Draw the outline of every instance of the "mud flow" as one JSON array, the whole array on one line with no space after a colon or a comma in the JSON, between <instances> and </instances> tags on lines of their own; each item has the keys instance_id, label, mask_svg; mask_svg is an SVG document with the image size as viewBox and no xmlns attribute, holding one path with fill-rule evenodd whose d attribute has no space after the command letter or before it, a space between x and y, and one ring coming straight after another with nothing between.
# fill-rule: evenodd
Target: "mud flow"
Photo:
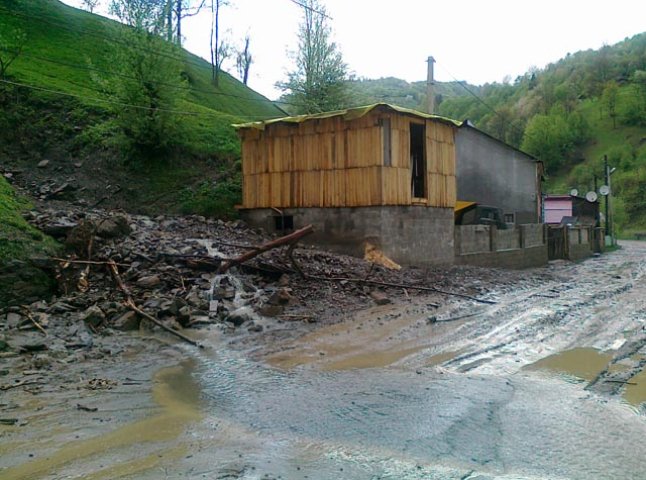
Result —
<instances>
[{"instance_id":1,"label":"mud flow","mask_svg":"<svg viewBox=\"0 0 646 480\"><path fill-rule=\"evenodd\" d=\"M153 390L157 406L149 416L83 442L71 442L53 450L49 460L26 461L1 472L1 478L104 478L331 479L644 479L646 464L645 372L646 358L646 245L626 242L622 250L577 264L555 263L547 267L555 278L530 287L486 294L497 303L489 306L465 300L446 300L437 309L422 299L365 310L335 325L316 328L296 338L275 336L272 344L254 345L252 349L232 348L221 334L205 338L213 346L180 369L159 373L159 384Z\"/></svg>"}]
</instances>

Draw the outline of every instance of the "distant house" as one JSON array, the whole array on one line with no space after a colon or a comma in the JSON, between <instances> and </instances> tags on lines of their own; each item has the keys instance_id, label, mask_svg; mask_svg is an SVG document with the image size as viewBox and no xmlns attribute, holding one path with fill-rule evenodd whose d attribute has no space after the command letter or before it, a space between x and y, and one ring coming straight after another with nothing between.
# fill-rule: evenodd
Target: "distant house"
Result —
<instances>
[{"instance_id":1,"label":"distant house","mask_svg":"<svg viewBox=\"0 0 646 480\"><path fill-rule=\"evenodd\" d=\"M466 199L503 207L519 220L537 221L540 201L540 169L534 159L528 160L517 151L471 127L461 127L461 122L386 104L375 105L319 114L296 116L236 125L242 142L243 198L240 214L248 223L273 231L286 230L313 223L316 231L313 241L324 244L330 249L361 256L367 246L375 246L400 264L448 264L454 262L454 208L461 188ZM496 187L500 190L492 194L487 189Z\"/></svg>"},{"instance_id":2,"label":"distant house","mask_svg":"<svg viewBox=\"0 0 646 480\"><path fill-rule=\"evenodd\" d=\"M519 224L539 223L541 219L541 184L543 173L543 164L533 157L477 129L466 120L456 132L457 181L457 198L462 201L469 201L502 208L505 222Z\"/></svg>"},{"instance_id":3,"label":"distant house","mask_svg":"<svg viewBox=\"0 0 646 480\"><path fill-rule=\"evenodd\" d=\"M544 223L551 224L560 224L564 222L586 226L594 226L598 225L599 217L599 201L590 202L583 197L568 195L546 195L544 199Z\"/></svg>"}]
</instances>

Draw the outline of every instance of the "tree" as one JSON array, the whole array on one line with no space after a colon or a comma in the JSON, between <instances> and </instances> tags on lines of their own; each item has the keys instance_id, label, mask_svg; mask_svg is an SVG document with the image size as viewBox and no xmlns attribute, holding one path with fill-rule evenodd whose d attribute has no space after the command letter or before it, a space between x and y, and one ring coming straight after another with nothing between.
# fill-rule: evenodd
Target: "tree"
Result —
<instances>
[{"instance_id":1,"label":"tree","mask_svg":"<svg viewBox=\"0 0 646 480\"><path fill-rule=\"evenodd\" d=\"M93 13L96 8L100 3L100 0L82 0L82 5L91 13Z\"/></svg>"},{"instance_id":2,"label":"tree","mask_svg":"<svg viewBox=\"0 0 646 480\"><path fill-rule=\"evenodd\" d=\"M608 114L613 120L613 128L616 128L617 107L618 89L616 82L612 81L607 83L603 91L601 100L603 106L606 110Z\"/></svg>"},{"instance_id":3,"label":"tree","mask_svg":"<svg viewBox=\"0 0 646 480\"><path fill-rule=\"evenodd\" d=\"M212 80L215 86L219 86L219 77L224 61L229 58L232 52L231 45L224 39L220 39L220 30L219 23L220 9L229 4L227 0L212 0L211 5L211 35L210 39L212 74Z\"/></svg>"},{"instance_id":4,"label":"tree","mask_svg":"<svg viewBox=\"0 0 646 480\"><path fill-rule=\"evenodd\" d=\"M109 13L116 16L121 22L140 30L158 35L162 34L166 30L167 12L167 0L111 0L109 9Z\"/></svg>"},{"instance_id":5,"label":"tree","mask_svg":"<svg viewBox=\"0 0 646 480\"><path fill-rule=\"evenodd\" d=\"M113 122L118 130L117 143L123 149L125 157L130 161L153 159L167 154L182 143L183 135L181 118L177 112L179 103L183 97L186 86L182 78L182 63L172 58L179 55L178 47L165 41L159 36L140 29L122 29L124 48L115 49L111 62L115 75L102 77L95 73L93 77L111 101L111 106L114 116Z\"/></svg>"},{"instance_id":6,"label":"tree","mask_svg":"<svg viewBox=\"0 0 646 480\"><path fill-rule=\"evenodd\" d=\"M7 71L12 64L22 53L26 40L26 34L19 28L0 30L0 79L5 79Z\"/></svg>"},{"instance_id":7,"label":"tree","mask_svg":"<svg viewBox=\"0 0 646 480\"><path fill-rule=\"evenodd\" d=\"M346 92L348 76L347 67L337 46L331 39L331 29L325 9L317 0L304 0L302 21L299 28L299 49L296 55L296 67L294 71L289 73L287 81L276 83L277 87L284 91L292 102L299 104L301 113L312 113L343 108L346 103Z\"/></svg>"},{"instance_id":8,"label":"tree","mask_svg":"<svg viewBox=\"0 0 646 480\"><path fill-rule=\"evenodd\" d=\"M622 122L631 125L646 125L646 71L642 70L636 70L631 78L631 82L627 89L629 93L623 97L621 103L621 118Z\"/></svg>"},{"instance_id":9,"label":"tree","mask_svg":"<svg viewBox=\"0 0 646 480\"><path fill-rule=\"evenodd\" d=\"M197 15L206 5L206 0L200 0L195 6L191 7L191 0L167 0L165 11L166 15L167 39L170 43L174 39L180 47L182 43L182 21L187 18Z\"/></svg>"},{"instance_id":10,"label":"tree","mask_svg":"<svg viewBox=\"0 0 646 480\"><path fill-rule=\"evenodd\" d=\"M240 78L246 86L248 82L249 70L253 60L250 50L250 39L249 35L246 35L244 41L244 45L243 49L237 52L236 61L237 70Z\"/></svg>"}]
</instances>

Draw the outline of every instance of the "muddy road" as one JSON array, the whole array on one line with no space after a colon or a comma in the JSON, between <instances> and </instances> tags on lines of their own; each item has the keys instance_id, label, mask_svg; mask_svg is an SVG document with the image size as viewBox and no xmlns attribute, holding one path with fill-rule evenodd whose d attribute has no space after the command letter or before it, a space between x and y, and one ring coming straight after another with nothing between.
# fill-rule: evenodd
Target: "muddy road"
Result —
<instances>
[{"instance_id":1,"label":"muddy road","mask_svg":"<svg viewBox=\"0 0 646 480\"><path fill-rule=\"evenodd\" d=\"M543 281L503 292L488 291L485 297L498 303L490 305L446 297L436 309L437 297L415 298L405 303L381 306L364 310L341 323L315 329L306 334L251 350L229 348L221 333L215 331L204 339L215 347L197 354L191 364L156 377L157 416L138 442L107 443L106 449L59 461L55 469L29 469L36 460L3 461L2 478L206 478L233 479L290 478L329 479L646 479L646 374L646 243L625 242L621 250L577 264L556 262L545 268L552 274ZM126 422L118 428L132 436L133 424ZM137 451L144 452L146 461L137 462ZM171 435L163 426L166 422L175 428ZM122 434L97 432L97 443L102 436Z\"/></svg>"}]
</instances>

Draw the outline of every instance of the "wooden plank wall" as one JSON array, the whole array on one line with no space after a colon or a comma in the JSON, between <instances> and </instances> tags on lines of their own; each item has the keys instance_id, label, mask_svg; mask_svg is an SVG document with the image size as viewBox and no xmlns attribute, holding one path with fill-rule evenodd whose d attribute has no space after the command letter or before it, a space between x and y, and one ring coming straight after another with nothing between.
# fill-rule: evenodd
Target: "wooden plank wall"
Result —
<instances>
[{"instance_id":1,"label":"wooden plank wall","mask_svg":"<svg viewBox=\"0 0 646 480\"><path fill-rule=\"evenodd\" d=\"M418 119L397 113L375 111L359 119L345 122L341 117L307 121L300 124L277 124L267 126L265 131L247 129L241 130L243 169L243 208L333 207L383 205L411 205L410 146L409 122ZM455 156L453 127L427 119L427 140L428 206L454 207L455 202ZM391 167L384 167L383 127L381 121L384 117L391 119Z\"/></svg>"}]
</instances>

